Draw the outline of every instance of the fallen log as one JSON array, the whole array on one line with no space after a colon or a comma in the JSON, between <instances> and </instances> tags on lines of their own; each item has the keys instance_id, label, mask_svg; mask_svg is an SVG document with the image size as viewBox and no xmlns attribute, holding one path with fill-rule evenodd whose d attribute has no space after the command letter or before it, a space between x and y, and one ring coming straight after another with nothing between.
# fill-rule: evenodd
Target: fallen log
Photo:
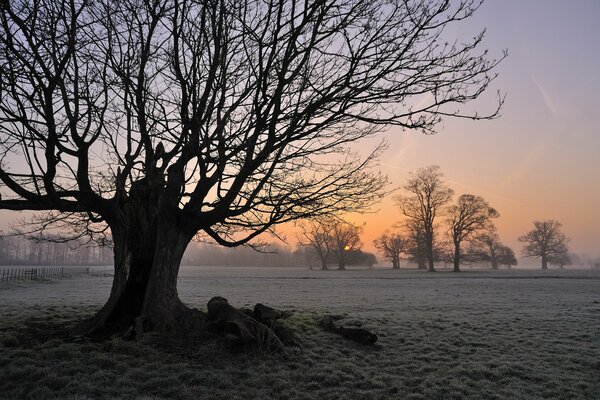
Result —
<instances>
[{"instance_id":1,"label":"fallen log","mask_svg":"<svg viewBox=\"0 0 600 400\"><path fill-rule=\"evenodd\" d=\"M340 326L336 326L336 325L331 317L327 318L327 317L323 319L322 324L326 329L333 333L335 333L349 340L364 344L374 344L378 339L377 335L367 330L360 328L352 328Z\"/></svg>"}]
</instances>

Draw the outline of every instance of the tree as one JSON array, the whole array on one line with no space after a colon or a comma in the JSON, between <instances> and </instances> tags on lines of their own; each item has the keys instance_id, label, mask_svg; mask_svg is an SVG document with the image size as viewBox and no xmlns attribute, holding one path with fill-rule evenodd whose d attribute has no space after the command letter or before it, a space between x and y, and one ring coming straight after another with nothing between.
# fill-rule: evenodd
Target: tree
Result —
<instances>
[{"instance_id":1,"label":"tree","mask_svg":"<svg viewBox=\"0 0 600 400\"><path fill-rule=\"evenodd\" d=\"M559 253L555 255L553 255L548 258L548 262L551 264L559 266L560 270L564 268L564 266L573 264L572 258L573 258L565 246L565 247L564 251Z\"/></svg>"},{"instance_id":2,"label":"tree","mask_svg":"<svg viewBox=\"0 0 600 400\"><path fill-rule=\"evenodd\" d=\"M497 269L501 265L506 265L510 267L512 265L517 265L517 261L513 250L506 246L502 243L494 225L495 224L490 223L484 232L477 234L473 243L476 247L480 248L484 256L483 259L488 261L491 263L492 269Z\"/></svg>"},{"instance_id":3,"label":"tree","mask_svg":"<svg viewBox=\"0 0 600 400\"><path fill-rule=\"evenodd\" d=\"M406 253L410 255L410 260L416 263L419 270L423 270L427 269L427 254L424 229L422 228L422 224L415 220L409 220L404 224L407 234L407 246Z\"/></svg>"},{"instance_id":4,"label":"tree","mask_svg":"<svg viewBox=\"0 0 600 400\"><path fill-rule=\"evenodd\" d=\"M514 251L510 247L503 245L499 245L496 249L496 258L498 265L506 265L510 269L512 265L517 265L518 263L517 259L516 259Z\"/></svg>"},{"instance_id":5,"label":"tree","mask_svg":"<svg viewBox=\"0 0 600 400\"><path fill-rule=\"evenodd\" d=\"M519 241L526 244L522 250L523 256L541 258L542 269L547 269L549 261L559 259L568 252L567 237L561 231L562 224L555 220L546 220L544 221L534 221L534 229L527 233L519 237Z\"/></svg>"},{"instance_id":6,"label":"tree","mask_svg":"<svg viewBox=\"0 0 600 400\"><path fill-rule=\"evenodd\" d=\"M330 247L332 243L331 235L332 223L324 220L316 220L314 221L310 221L300 225L301 229L301 233L298 237L299 244L305 247L310 248L319 259L321 263L321 270L328 270L328 262L331 251Z\"/></svg>"},{"instance_id":7,"label":"tree","mask_svg":"<svg viewBox=\"0 0 600 400\"><path fill-rule=\"evenodd\" d=\"M482 197L469 194L463 194L458 199L457 203L448 208L448 213L447 220L449 227L450 236L452 240L453 248L453 268L454 272L460 272L461 252L461 244L465 241L474 238L476 234L486 229L489 225L491 219L499 216L498 212L487 203Z\"/></svg>"},{"instance_id":8,"label":"tree","mask_svg":"<svg viewBox=\"0 0 600 400\"><path fill-rule=\"evenodd\" d=\"M139 334L146 330L173 330L191 317L190 311L177 297L177 276L186 245L199 233L224 246L245 245L284 222L363 209L380 200L386 179L371 169L381 147L363 159L350 150L349 145L393 125L432 133L442 117L495 118L504 98L487 114L470 113L460 107L483 94L496 76L493 71L505 54L494 60L481 47L483 32L469 41L450 40L445 28L471 16L480 4L477 0L384 2L371 0L315 1L305 2L238 0L195 2L188 0L147 1L77 0L66 2L16 0L0 2L0 179L2 183L0 209L43 211L48 218L110 238L114 244L115 280L107 304L80 331L121 331L135 325Z\"/></svg>"},{"instance_id":9,"label":"tree","mask_svg":"<svg viewBox=\"0 0 600 400\"><path fill-rule=\"evenodd\" d=\"M392 269L400 269L400 255L405 252L407 245L407 241L400 233L390 233L386 231L381 236L374 240L374 245L384 256L392 262Z\"/></svg>"},{"instance_id":10,"label":"tree","mask_svg":"<svg viewBox=\"0 0 600 400\"><path fill-rule=\"evenodd\" d=\"M492 269L498 269L498 265L497 255L498 247L502 245L500 238L497 232L496 226L492 223L490 223L485 230L481 232L476 235L473 241L473 245L482 249L480 250L485 253L485 259L489 260L491 264Z\"/></svg>"},{"instance_id":11,"label":"tree","mask_svg":"<svg viewBox=\"0 0 600 400\"><path fill-rule=\"evenodd\" d=\"M329 246L331 253L334 257L338 265L338 270L344 270L348 262L351 251L360 250L361 245L360 238L363 228L359 226L343 221L334 221L330 227L330 242Z\"/></svg>"},{"instance_id":12,"label":"tree","mask_svg":"<svg viewBox=\"0 0 600 400\"><path fill-rule=\"evenodd\" d=\"M414 226L422 229L425 251L428 263L429 271L434 271L434 253L435 221L437 216L441 213L443 206L449 202L455 192L450 188L446 187L439 166L429 166L410 173L410 177L407 183L403 188L410 194L406 196L402 195L395 198L403 214L411 221Z\"/></svg>"}]
</instances>

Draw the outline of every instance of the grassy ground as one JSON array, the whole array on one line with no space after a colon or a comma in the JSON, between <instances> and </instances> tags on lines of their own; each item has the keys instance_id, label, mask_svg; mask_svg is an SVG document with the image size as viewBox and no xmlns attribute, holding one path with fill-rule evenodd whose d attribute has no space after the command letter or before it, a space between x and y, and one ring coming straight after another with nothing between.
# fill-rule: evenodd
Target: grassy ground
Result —
<instances>
[{"instance_id":1,"label":"grassy ground","mask_svg":"<svg viewBox=\"0 0 600 400\"><path fill-rule=\"evenodd\" d=\"M600 399L600 276L575 272L473 273L462 274L383 271L322 272L270 270L205 270L198 272L185 270L180 283L181 298L200 309L213 294L222 294L238 307L260 302L294 311L289 321L301 338L303 353L285 358L258 351L245 354L228 354L213 339L187 347L166 338L148 335L141 343L116 339L101 343L68 341L60 333L80 319L93 313L106 297L111 279L78 277L58 282L16 284L0 286L0 398L13 399L135 399L344 399L464 399ZM322 330L317 322L325 314L341 315L343 325L362 326L379 334L377 346L362 346Z\"/></svg>"}]
</instances>

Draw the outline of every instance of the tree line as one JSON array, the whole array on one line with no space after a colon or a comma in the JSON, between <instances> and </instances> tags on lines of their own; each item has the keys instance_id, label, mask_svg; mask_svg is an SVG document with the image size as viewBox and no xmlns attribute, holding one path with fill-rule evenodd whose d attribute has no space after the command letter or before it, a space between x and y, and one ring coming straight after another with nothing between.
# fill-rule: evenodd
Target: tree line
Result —
<instances>
[{"instance_id":1,"label":"tree line","mask_svg":"<svg viewBox=\"0 0 600 400\"><path fill-rule=\"evenodd\" d=\"M31 266L44 265L60 266L79 265L112 265L113 261L113 255L112 248L108 246L102 246L96 243L91 242L77 241L62 241L57 238L54 240L49 237L44 240L29 240L22 236L10 236L6 237L0 237L0 265L26 265Z\"/></svg>"},{"instance_id":2,"label":"tree line","mask_svg":"<svg viewBox=\"0 0 600 400\"><path fill-rule=\"evenodd\" d=\"M392 262L393 268L399 268L400 256L407 255L409 259L417 263L419 269L435 270L435 261L453 265L453 270L458 272L463 264L475 262L489 262L493 270L503 265L510 267L518 264L513 250L502 243L494 222L501 215L483 197L471 194L462 194L453 202L454 190L447 186L439 166L429 166L410 172L408 181L403 187L404 193L394 198L405 219L396 233L385 232L373 244ZM571 263L568 245L568 239L561 230L561 223L554 220L534 221L534 228L517 239L524 244L521 255L540 259L542 269L547 269L549 264L563 266Z\"/></svg>"}]
</instances>

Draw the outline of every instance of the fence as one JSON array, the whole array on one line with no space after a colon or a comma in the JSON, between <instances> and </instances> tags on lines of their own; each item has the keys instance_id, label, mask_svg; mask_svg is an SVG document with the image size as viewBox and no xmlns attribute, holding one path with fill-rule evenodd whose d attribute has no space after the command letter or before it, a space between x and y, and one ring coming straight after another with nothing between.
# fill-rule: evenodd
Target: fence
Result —
<instances>
[{"instance_id":1,"label":"fence","mask_svg":"<svg viewBox=\"0 0 600 400\"><path fill-rule=\"evenodd\" d=\"M7 281L26 280L47 279L52 278L56 278L60 279L64 277L64 267L30 267L26 268L18 268L2 269L0 273L1 278L1 282Z\"/></svg>"}]
</instances>

